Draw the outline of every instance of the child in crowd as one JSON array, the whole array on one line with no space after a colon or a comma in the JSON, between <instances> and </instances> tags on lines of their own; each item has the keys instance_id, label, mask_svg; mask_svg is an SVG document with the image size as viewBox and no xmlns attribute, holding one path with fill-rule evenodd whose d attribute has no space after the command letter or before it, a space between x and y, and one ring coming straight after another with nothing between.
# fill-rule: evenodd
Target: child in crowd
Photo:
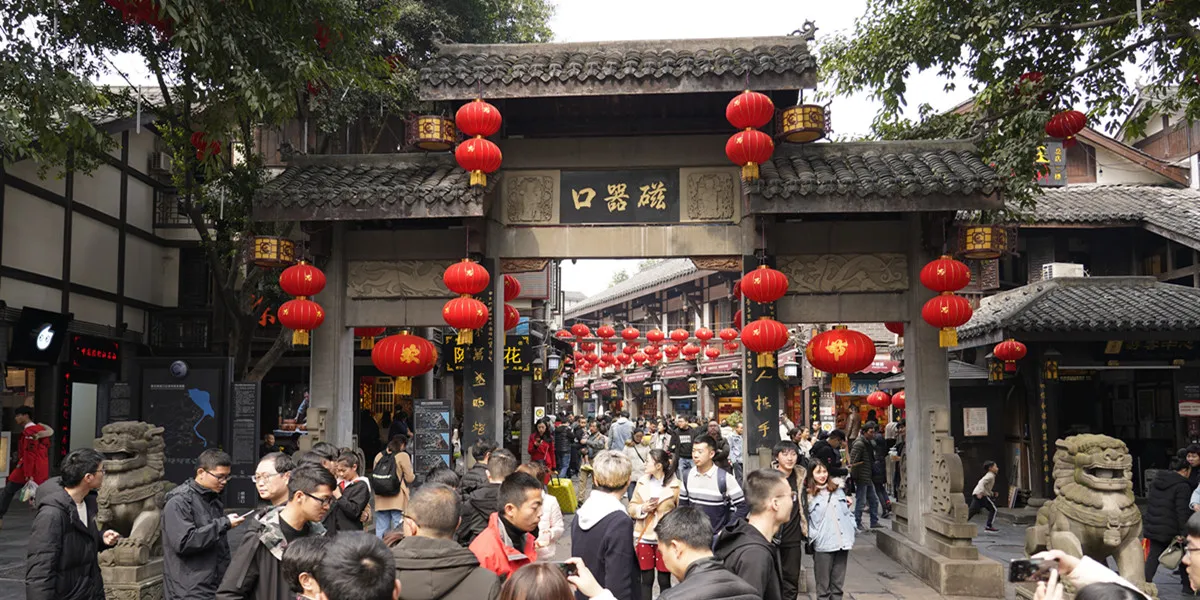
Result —
<instances>
[{"instance_id":1,"label":"child in crowd","mask_svg":"<svg viewBox=\"0 0 1200 600\"><path fill-rule=\"evenodd\" d=\"M302 537L287 546L281 562L282 574L291 591L296 594L297 600L318 600L321 596L321 589L315 577L316 570L332 538L323 536Z\"/></svg>"},{"instance_id":2,"label":"child in crowd","mask_svg":"<svg viewBox=\"0 0 1200 600\"><path fill-rule=\"evenodd\" d=\"M360 462L357 454L351 451L342 451L333 463L331 469L338 480L338 486L333 492L336 499L330 508L324 524L330 535L344 531L361 531L363 527L363 515L371 500L371 491L369 482L366 478L359 475Z\"/></svg>"},{"instance_id":3,"label":"child in crowd","mask_svg":"<svg viewBox=\"0 0 1200 600\"><path fill-rule=\"evenodd\" d=\"M993 498L994 494L993 489L999 468L995 462L989 460L984 463L985 474L981 478L972 492L973 498L969 511L968 521L985 509L989 513L984 530L990 532L995 532L999 530L993 526L997 510Z\"/></svg>"}]
</instances>

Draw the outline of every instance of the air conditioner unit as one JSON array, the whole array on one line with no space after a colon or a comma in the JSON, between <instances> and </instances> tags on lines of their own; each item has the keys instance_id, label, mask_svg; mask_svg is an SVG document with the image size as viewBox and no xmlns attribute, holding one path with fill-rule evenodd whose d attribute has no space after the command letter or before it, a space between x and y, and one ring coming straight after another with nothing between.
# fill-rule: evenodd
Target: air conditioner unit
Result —
<instances>
[{"instance_id":1,"label":"air conditioner unit","mask_svg":"<svg viewBox=\"0 0 1200 600\"><path fill-rule=\"evenodd\" d=\"M1072 263L1049 263L1042 265L1042 280L1069 277L1085 277L1086 275L1083 265Z\"/></svg>"},{"instance_id":2,"label":"air conditioner unit","mask_svg":"<svg viewBox=\"0 0 1200 600\"><path fill-rule=\"evenodd\" d=\"M154 152L149 156L150 162L149 169L155 172L166 173L170 173L173 167L172 162L172 155L165 152Z\"/></svg>"}]
</instances>

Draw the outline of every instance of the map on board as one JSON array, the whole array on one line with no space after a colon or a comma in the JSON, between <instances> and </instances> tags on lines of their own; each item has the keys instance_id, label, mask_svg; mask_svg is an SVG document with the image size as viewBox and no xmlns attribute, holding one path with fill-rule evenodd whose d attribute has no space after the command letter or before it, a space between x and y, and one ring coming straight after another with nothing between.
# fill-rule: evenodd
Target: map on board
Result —
<instances>
[{"instance_id":1,"label":"map on board","mask_svg":"<svg viewBox=\"0 0 1200 600\"><path fill-rule=\"evenodd\" d=\"M181 482L194 475L196 459L203 450L223 447L222 423L223 405L222 372L215 369L192 369L184 380L177 379L165 370L146 369L143 376L143 418L164 428L167 480Z\"/></svg>"}]
</instances>

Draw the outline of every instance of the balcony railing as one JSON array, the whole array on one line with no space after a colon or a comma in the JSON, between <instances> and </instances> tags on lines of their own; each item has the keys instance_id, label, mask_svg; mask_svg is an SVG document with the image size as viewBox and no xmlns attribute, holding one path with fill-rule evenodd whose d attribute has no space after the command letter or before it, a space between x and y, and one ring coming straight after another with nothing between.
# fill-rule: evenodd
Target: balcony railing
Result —
<instances>
[{"instance_id":1,"label":"balcony railing","mask_svg":"<svg viewBox=\"0 0 1200 600\"><path fill-rule=\"evenodd\" d=\"M155 195L154 206L154 228L192 228L192 222L184 210L175 192L157 191Z\"/></svg>"},{"instance_id":2,"label":"balcony railing","mask_svg":"<svg viewBox=\"0 0 1200 600\"><path fill-rule=\"evenodd\" d=\"M151 315L149 342L153 348L163 350L190 351L207 351L210 347L212 327L212 311L191 309L162 310Z\"/></svg>"}]
</instances>

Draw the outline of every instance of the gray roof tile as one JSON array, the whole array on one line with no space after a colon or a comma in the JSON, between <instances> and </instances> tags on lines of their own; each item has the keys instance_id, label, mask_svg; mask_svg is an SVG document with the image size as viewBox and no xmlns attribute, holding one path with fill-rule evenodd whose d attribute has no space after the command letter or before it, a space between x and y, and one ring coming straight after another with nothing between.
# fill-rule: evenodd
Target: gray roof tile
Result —
<instances>
[{"instance_id":1,"label":"gray roof tile","mask_svg":"<svg viewBox=\"0 0 1200 600\"><path fill-rule=\"evenodd\" d=\"M585 299L571 308L568 318L580 315L616 302L634 298L647 290L675 280L679 280L699 272L692 261L686 257L665 260L642 271L632 274L629 278Z\"/></svg>"},{"instance_id":2,"label":"gray roof tile","mask_svg":"<svg viewBox=\"0 0 1200 600\"><path fill-rule=\"evenodd\" d=\"M1193 331L1200 328L1200 289L1158 282L1154 277L1094 277L1090 278L1058 278L1024 286L984 299L970 321L959 329L960 343L999 330L1010 332L1052 332Z\"/></svg>"},{"instance_id":3,"label":"gray roof tile","mask_svg":"<svg viewBox=\"0 0 1200 600\"><path fill-rule=\"evenodd\" d=\"M1037 200L1036 207L1028 217L1034 224L1104 224L1134 226L1142 226L1196 248L1200 248L1200 191L1155 185L1072 184L1062 188L1047 188Z\"/></svg>"}]
</instances>

